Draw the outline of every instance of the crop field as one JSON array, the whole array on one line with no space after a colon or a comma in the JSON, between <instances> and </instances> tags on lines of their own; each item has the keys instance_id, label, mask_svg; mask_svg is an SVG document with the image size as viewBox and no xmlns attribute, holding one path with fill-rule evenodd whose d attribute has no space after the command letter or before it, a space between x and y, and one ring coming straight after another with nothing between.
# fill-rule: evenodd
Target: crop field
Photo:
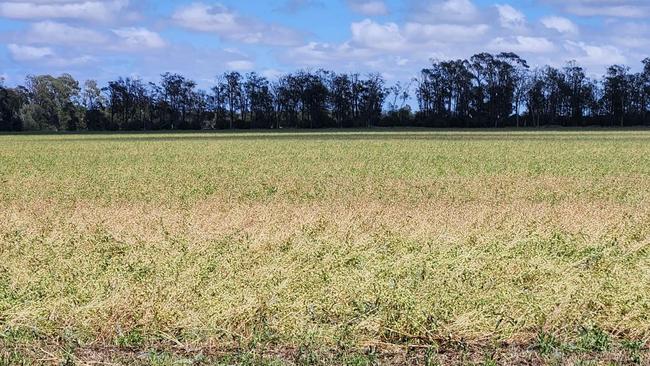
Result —
<instances>
[{"instance_id":1,"label":"crop field","mask_svg":"<svg viewBox=\"0 0 650 366\"><path fill-rule=\"evenodd\" d=\"M124 365L262 365L485 364L644 364L649 362L650 318L650 130L554 131L465 131L389 130L364 131L29 135L0 135L0 365Z\"/></svg>"}]
</instances>

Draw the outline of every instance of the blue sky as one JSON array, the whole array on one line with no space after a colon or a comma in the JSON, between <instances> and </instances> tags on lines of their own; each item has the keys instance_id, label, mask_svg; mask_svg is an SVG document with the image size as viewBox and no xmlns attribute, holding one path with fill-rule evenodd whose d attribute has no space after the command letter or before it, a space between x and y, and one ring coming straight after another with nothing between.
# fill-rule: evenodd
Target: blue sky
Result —
<instances>
[{"instance_id":1,"label":"blue sky","mask_svg":"<svg viewBox=\"0 0 650 366\"><path fill-rule=\"evenodd\" d=\"M355 72L380 72L390 81L410 79L432 59L466 58L477 52L513 51L528 59L531 65L562 65L569 60L577 60L594 76L602 73L608 64L623 63L637 69L642 59L650 55L650 1L646 0L267 0L178 0L174 1L132 0L0 0L0 75L9 84L21 84L26 74L69 73L81 80L92 78L103 82L118 76L132 76L155 82L163 71L180 72L207 88L217 75L227 70L254 71L273 77L285 71L322 68Z\"/></svg>"}]
</instances>

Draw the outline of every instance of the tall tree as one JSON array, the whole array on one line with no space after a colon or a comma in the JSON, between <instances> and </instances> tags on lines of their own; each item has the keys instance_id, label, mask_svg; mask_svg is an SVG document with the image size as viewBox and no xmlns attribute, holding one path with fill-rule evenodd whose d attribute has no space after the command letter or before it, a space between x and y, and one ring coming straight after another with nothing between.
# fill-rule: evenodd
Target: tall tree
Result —
<instances>
[{"instance_id":1,"label":"tall tree","mask_svg":"<svg viewBox=\"0 0 650 366\"><path fill-rule=\"evenodd\" d=\"M224 99L229 112L229 128L233 129L237 117L237 113L241 111L243 90L242 92L242 75L238 72L232 72L224 74L223 79L225 83L223 88L224 92Z\"/></svg>"},{"instance_id":2,"label":"tall tree","mask_svg":"<svg viewBox=\"0 0 650 366\"><path fill-rule=\"evenodd\" d=\"M82 95L83 105L85 107L84 120L86 127L90 130L102 130L106 129L106 119L103 110L106 104L106 102L102 95L101 89L95 80L87 80L84 84Z\"/></svg>"},{"instance_id":3,"label":"tall tree","mask_svg":"<svg viewBox=\"0 0 650 366\"><path fill-rule=\"evenodd\" d=\"M604 80L604 103L606 107L613 124L617 123L624 127L625 117L628 107L627 103L628 99L629 85L630 80L628 75L629 69L628 67L619 65L613 65L608 68Z\"/></svg>"},{"instance_id":4,"label":"tall tree","mask_svg":"<svg viewBox=\"0 0 650 366\"><path fill-rule=\"evenodd\" d=\"M30 107L24 111L23 118L27 119L32 128L58 130L72 130L77 129L79 119L77 115L77 106L80 90L78 82L69 74L64 74L59 77L55 77L48 75L28 76L26 82L26 86L28 93Z\"/></svg>"},{"instance_id":5,"label":"tall tree","mask_svg":"<svg viewBox=\"0 0 650 366\"><path fill-rule=\"evenodd\" d=\"M8 88L3 85L3 79L0 77L0 131L19 131L23 129L20 113L21 109L27 102L27 95L24 89L20 88Z\"/></svg>"}]
</instances>

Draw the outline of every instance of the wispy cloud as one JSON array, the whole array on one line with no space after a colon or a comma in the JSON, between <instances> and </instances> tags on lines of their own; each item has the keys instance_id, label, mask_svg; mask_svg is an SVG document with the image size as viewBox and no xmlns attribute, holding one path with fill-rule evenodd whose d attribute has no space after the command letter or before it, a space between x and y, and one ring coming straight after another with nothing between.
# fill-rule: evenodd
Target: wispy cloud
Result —
<instances>
[{"instance_id":1,"label":"wispy cloud","mask_svg":"<svg viewBox=\"0 0 650 366\"><path fill-rule=\"evenodd\" d=\"M180 8L173 13L172 18L176 24L190 30L213 33L227 40L251 44L260 44L282 46L299 44L302 38L300 33L290 28L278 24L270 23L251 17L245 17L221 4L210 5L202 3L195 3Z\"/></svg>"},{"instance_id":2,"label":"wispy cloud","mask_svg":"<svg viewBox=\"0 0 650 366\"><path fill-rule=\"evenodd\" d=\"M388 14L389 11L388 6L383 0L347 0L348 4L353 11L367 16L379 16Z\"/></svg>"},{"instance_id":3,"label":"wispy cloud","mask_svg":"<svg viewBox=\"0 0 650 366\"><path fill-rule=\"evenodd\" d=\"M94 21L107 21L112 19L129 6L129 0L106 0L102 1L96 0L56 0L52 1L40 0L11 0L0 2L0 17L28 20L31 19L72 19Z\"/></svg>"}]
</instances>

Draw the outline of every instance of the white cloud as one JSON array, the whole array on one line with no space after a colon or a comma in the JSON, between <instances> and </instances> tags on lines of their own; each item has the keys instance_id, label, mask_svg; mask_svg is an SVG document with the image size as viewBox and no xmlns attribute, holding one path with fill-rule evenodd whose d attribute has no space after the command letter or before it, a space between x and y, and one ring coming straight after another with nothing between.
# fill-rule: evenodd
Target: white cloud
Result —
<instances>
[{"instance_id":1,"label":"white cloud","mask_svg":"<svg viewBox=\"0 0 650 366\"><path fill-rule=\"evenodd\" d=\"M243 71L249 71L254 69L255 65L252 61L246 60L233 60L235 61L230 61L226 63L226 65L229 70L238 71L242 72Z\"/></svg>"},{"instance_id":2,"label":"white cloud","mask_svg":"<svg viewBox=\"0 0 650 366\"><path fill-rule=\"evenodd\" d=\"M182 26L192 29L206 32L227 33L239 30L243 28L238 22L237 15L224 6L219 4L211 6L200 3L195 3L191 5L180 9L173 14L173 19Z\"/></svg>"},{"instance_id":3,"label":"white cloud","mask_svg":"<svg viewBox=\"0 0 650 366\"><path fill-rule=\"evenodd\" d=\"M444 22L448 23L459 22L471 22L476 20L480 14L479 10L473 2L469 0L445 0L443 1L426 1L414 10L414 16L419 22L428 23Z\"/></svg>"},{"instance_id":4,"label":"white cloud","mask_svg":"<svg viewBox=\"0 0 650 366\"><path fill-rule=\"evenodd\" d=\"M125 9L129 4L129 0L97 0L93 1L87 0L55 0L51 1L41 0L14 0L0 2L0 17L25 20L34 19L77 19L97 21L106 21L114 18L116 14Z\"/></svg>"},{"instance_id":5,"label":"white cloud","mask_svg":"<svg viewBox=\"0 0 650 366\"><path fill-rule=\"evenodd\" d=\"M476 7L471 1L467 0L448 0L443 2L442 6L442 10L453 15L462 16L460 17L474 16L477 11Z\"/></svg>"},{"instance_id":6,"label":"white cloud","mask_svg":"<svg viewBox=\"0 0 650 366\"><path fill-rule=\"evenodd\" d=\"M271 69L266 69L261 72L261 75L266 78L271 80L275 80L282 76L284 72L279 70L270 68Z\"/></svg>"},{"instance_id":7,"label":"white cloud","mask_svg":"<svg viewBox=\"0 0 650 366\"><path fill-rule=\"evenodd\" d=\"M628 61L619 48L609 45L599 45L589 44L582 42L566 41L564 47L568 51L572 54L573 58L580 64L584 66L594 68L599 66L602 67L608 66L614 64L624 64Z\"/></svg>"},{"instance_id":8,"label":"white cloud","mask_svg":"<svg viewBox=\"0 0 650 366\"><path fill-rule=\"evenodd\" d=\"M150 50L146 52L138 53L131 63L111 64L112 70L109 74L111 78L117 75L128 75L135 72L147 81L156 82L159 78L160 73L168 71L182 74L198 82L200 88L212 88L215 75L228 70L247 71L257 69L257 65L246 64L255 62L254 58L243 54L237 50L207 47L198 47L186 44L179 44L169 43L166 49L161 50Z\"/></svg>"},{"instance_id":9,"label":"white cloud","mask_svg":"<svg viewBox=\"0 0 650 366\"><path fill-rule=\"evenodd\" d=\"M201 3L194 3L179 9L172 15L172 19L180 26L191 30L214 33L228 40L251 44L263 44L280 46L295 45L299 43L302 37L292 29L279 25L266 23L256 19L242 17L235 12L220 4L208 5Z\"/></svg>"},{"instance_id":10,"label":"white cloud","mask_svg":"<svg viewBox=\"0 0 650 366\"><path fill-rule=\"evenodd\" d=\"M647 0L545 0L562 7L565 11L575 15L590 17L596 16L609 17L632 18L645 18L650 16L650 6Z\"/></svg>"},{"instance_id":11,"label":"white cloud","mask_svg":"<svg viewBox=\"0 0 650 366\"><path fill-rule=\"evenodd\" d=\"M468 25L452 24L433 24L407 23L405 26L405 33L410 40L425 44L427 41L450 42L472 42L479 41L488 31L491 28L485 24Z\"/></svg>"},{"instance_id":12,"label":"white cloud","mask_svg":"<svg viewBox=\"0 0 650 366\"><path fill-rule=\"evenodd\" d=\"M53 66L67 68L74 66L81 65L85 65L90 63L97 62L97 58L90 55L82 55L75 57L57 57L53 59L48 63Z\"/></svg>"},{"instance_id":13,"label":"white cloud","mask_svg":"<svg viewBox=\"0 0 650 366\"><path fill-rule=\"evenodd\" d=\"M441 43L458 42L471 42L481 38L490 28L484 24L471 25L451 24L427 24L412 22L406 23L403 27L391 22L382 24L366 19L360 22L351 24L352 42L353 46L361 48L388 51L412 51L428 47L433 47Z\"/></svg>"},{"instance_id":14,"label":"white cloud","mask_svg":"<svg viewBox=\"0 0 650 366\"><path fill-rule=\"evenodd\" d=\"M402 25L392 22L381 23L368 19L351 24L351 39L341 43L310 42L304 45L292 48L279 54L281 61L301 67L322 67L353 72L378 72L394 80L401 78L408 79L416 75L419 69L427 64L431 58L452 58L469 57L475 50L475 45L485 44L490 28L487 24L431 24L416 22L408 22Z\"/></svg>"},{"instance_id":15,"label":"white cloud","mask_svg":"<svg viewBox=\"0 0 650 366\"><path fill-rule=\"evenodd\" d=\"M396 60L396 64L399 66L406 66L410 61L409 59L400 57L401 56L397 56L395 60Z\"/></svg>"},{"instance_id":16,"label":"white cloud","mask_svg":"<svg viewBox=\"0 0 650 366\"><path fill-rule=\"evenodd\" d=\"M358 13L368 16L375 16L384 15L388 14L388 7L383 0L348 0L348 4L352 10Z\"/></svg>"},{"instance_id":17,"label":"white cloud","mask_svg":"<svg viewBox=\"0 0 650 366\"><path fill-rule=\"evenodd\" d=\"M9 44L7 47L10 53L12 58L17 61L31 61L40 60L45 58L54 56L54 53L52 49L48 47L36 47L23 45L13 44Z\"/></svg>"},{"instance_id":18,"label":"white cloud","mask_svg":"<svg viewBox=\"0 0 650 366\"><path fill-rule=\"evenodd\" d=\"M648 49L650 49L650 22L634 21L627 20L620 20L610 21L606 24L608 29L607 36L601 40L605 43L619 47L628 54L636 52L643 54L631 56L635 59L642 59L648 56Z\"/></svg>"},{"instance_id":19,"label":"white cloud","mask_svg":"<svg viewBox=\"0 0 650 366\"><path fill-rule=\"evenodd\" d=\"M108 41L109 38L97 31L85 28L72 26L62 23L50 21L45 21L41 22L33 23L24 36L25 41L30 43L45 44L73 45L86 44L102 44Z\"/></svg>"},{"instance_id":20,"label":"white cloud","mask_svg":"<svg viewBox=\"0 0 650 366\"><path fill-rule=\"evenodd\" d=\"M281 54L280 58L286 62L292 62L300 66L321 67L331 67L335 66L349 69L361 67L369 61L376 60L378 55L384 51L370 49L358 46L353 46L348 42L337 44L314 42L310 42L302 46L291 48Z\"/></svg>"},{"instance_id":21,"label":"white cloud","mask_svg":"<svg viewBox=\"0 0 650 366\"><path fill-rule=\"evenodd\" d=\"M113 32L115 34L123 40L124 44L128 47L136 49L141 48L147 48L154 49L166 47L166 43L159 34L151 31L145 28L131 27L127 28L114 29Z\"/></svg>"},{"instance_id":22,"label":"white cloud","mask_svg":"<svg viewBox=\"0 0 650 366\"><path fill-rule=\"evenodd\" d=\"M82 48L87 51L91 46L94 51L108 50L115 51L127 50L132 51L144 51L148 49L159 49L165 47L166 43L159 34L142 27L131 27L117 28L105 32L98 30L68 25L64 23L49 21L44 21L32 24L27 32L19 37L15 37L17 41L31 44L42 45L50 45L65 46L69 49L77 49Z\"/></svg>"},{"instance_id":23,"label":"white cloud","mask_svg":"<svg viewBox=\"0 0 650 366\"><path fill-rule=\"evenodd\" d=\"M541 20L541 22L546 28L554 30L561 33L573 35L579 33L579 30L576 24L573 23L570 19L562 17L556 16L552 16L550 17L546 17Z\"/></svg>"},{"instance_id":24,"label":"white cloud","mask_svg":"<svg viewBox=\"0 0 650 366\"><path fill-rule=\"evenodd\" d=\"M49 47L38 47L14 44L10 44L7 46L12 58L16 61L25 62L32 62L55 67L71 67L89 63L96 60L93 56L86 55L63 57L57 55L53 49Z\"/></svg>"},{"instance_id":25,"label":"white cloud","mask_svg":"<svg viewBox=\"0 0 650 366\"><path fill-rule=\"evenodd\" d=\"M500 24L505 28L512 29L520 29L524 27L526 22L526 16L520 11L509 5L505 4L506 5L495 5L498 11Z\"/></svg>"},{"instance_id":26,"label":"white cloud","mask_svg":"<svg viewBox=\"0 0 650 366\"><path fill-rule=\"evenodd\" d=\"M532 0L532 7L550 5L556 13L533 22L516 2L508 0L406 0L391 10L387 0L341 0L340 5L365 17L348 23L348 16L333 20L338 27L349 28L347 40L332 41L327 34L303 32L269 20L266 16L253 17L236 10L238 5L224 6L217 0L192 0L197 2L179 2L169 21L152 19L140 22L127 16L143 2L135 0L0 0L0 17L25 20L25 30L11 27L1 36L8 51L9 69L16 73L29 73L38 65L39 72L52 71L86 72L92 68L92 78L112 77L136 72L156 78L159 72L168 70L207 80L221 70L249 71L259 67L263 74L275 78L280 72L301 67L323 67L342 71L377 72L406 80L428 63L429 58L448 59L467 58L476 53L510 51L521 54L532 65L562 65L566 60L575 59L589 69L596 68L600 73L603 65L631 61L634 68L646 56L649 45L650 0ZM212 34L222 40L225 48L193 47L186 43L167 40L154 31L166 25ZM331 3L324 0L278 0L271 2L260 2L261 6L273 3L268 9L294 11L311 6L329 8ZM266 53L269 48L249 46L279 46L270 51L277 59L265 64L255 58ZM373 17L387 14L393 10L400 10L398 20L380 21ZM585 21L578 16L596 17ZM111 58L118 58L125 62L114 62Z\"/></svg>"},{"instance_id":27,"label":"white cloud","mask_svg":"<svg viewBox=\"0 0 650 366\"><path fill-rule=\"evenodd\" d=\"M488 44L488 48L493 51L502 52L533 53L546 53L553 52L555 48L554 44L546 38L542 37L515 36L506 38L502 37L497 37Z\"/></svg>"},{"instance_id":28,"label":"white cloud","mask_svg":"<svg viewBox=\"0 0 650 366\"><path fill-rule=\"evenodd\" d=\"M618 5L597 7L580 5L572 6L567 8L568 11L576 15L583 16L598 16L619 17L640 18L644 18L650 15L650 7L644 6Z\"/></svg>"},{"instance_id":29,"label":"white cloud","mask_svg":"<svg viewBox=\"0 0 650 366\"><path fill-rule=\"evenodd\" d=\"M351 28L353 42L358 45L364 47L386 50L396 50L403 49L407 44L405 37L401 33L399 26L393 23L380 24L367 19L357 23L352 23Z\"/></svg>"}]
</instances>

